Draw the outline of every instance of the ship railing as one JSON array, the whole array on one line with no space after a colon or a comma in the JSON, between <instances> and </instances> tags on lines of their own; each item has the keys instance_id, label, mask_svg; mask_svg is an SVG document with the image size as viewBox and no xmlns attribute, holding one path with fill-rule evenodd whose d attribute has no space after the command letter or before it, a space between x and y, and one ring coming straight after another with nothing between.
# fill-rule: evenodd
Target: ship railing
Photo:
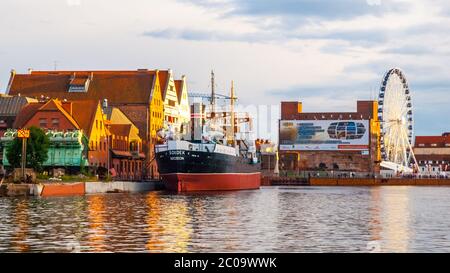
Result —
<instances>
[{"instance_id":1,"label":"ship railing","mask_svg":"<svg viewBox=\"0 0 450 273\"><path fill-rule=\"evenodd\" d=\"M155 151L156 153L163 152L168 150L168 144L164 144L160 145L156 145L155 147Z\"/></svg>"}]
</instances>

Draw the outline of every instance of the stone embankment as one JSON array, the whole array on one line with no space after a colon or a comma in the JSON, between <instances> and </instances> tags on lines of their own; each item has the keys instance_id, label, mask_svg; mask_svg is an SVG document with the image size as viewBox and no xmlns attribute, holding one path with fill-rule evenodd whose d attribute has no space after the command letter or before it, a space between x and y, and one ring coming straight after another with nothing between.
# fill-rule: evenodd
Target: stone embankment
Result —
<instances>
[{"instance_id":1,"label":"stone embankment","mask_svg":"<svg viewBox=\"0 0 450 273\"><path fill-rule=\"evenodd\" d=\"M163 189L163 184L159 181L133 182L123 182L118 181L114 182L90 182L68 183L53 183L31 184L3 184L0 188L0 196L5 197L30 196L40 196L44 197L61 196L73 196L89 194L114 193L129 192L129 193L144 192Z\"/></svg>"},{"instance_id":2,"label":"stone embankment","mask_svg":"<svg viewBox=\"0 0 450 273\"><path fill-rule=\"evenodd\" d=\"M269 177L267 176L262 178L261 183L262 186L450 186L450 179L442 179L438 178L422 179L400 178L328 178L316 177L306 178L284 177Z\"/></svg>"}]
</instances>

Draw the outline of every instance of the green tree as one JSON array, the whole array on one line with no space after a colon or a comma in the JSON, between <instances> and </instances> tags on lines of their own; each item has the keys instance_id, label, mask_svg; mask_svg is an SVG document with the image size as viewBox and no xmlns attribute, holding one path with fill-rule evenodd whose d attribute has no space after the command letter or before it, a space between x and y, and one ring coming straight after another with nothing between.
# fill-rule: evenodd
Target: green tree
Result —
<instances>
[{"instance_id":1,"label":"green tree","mask_svg":"<svg viewBox=\"0 0 450 273\"><path fill-rule=\"evenodd\" d=\"M43 163L48 159L49 139L48 137L42 129L37 127L30 127L30 137L27 141L27 148L26 153L27 161L26 166L33 169L38 172L42 172L43 168ZM6 156L8 160L13 168L18 168L21 166L22 150L22 139L15 138L11 144L7 148L6 152Z\"/></svg>"}]
</instances>

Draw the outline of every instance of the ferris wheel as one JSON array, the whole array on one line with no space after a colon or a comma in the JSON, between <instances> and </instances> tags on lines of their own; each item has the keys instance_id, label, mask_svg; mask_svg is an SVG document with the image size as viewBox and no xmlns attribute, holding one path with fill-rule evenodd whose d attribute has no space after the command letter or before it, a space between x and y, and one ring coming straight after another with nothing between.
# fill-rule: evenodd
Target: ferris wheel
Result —
<instances>
[{"instance_id":1,"label":"ferris wheel","mask_svg":"<svg viewBox=\"0 0 450 273\"><path fill-rule=\"evenodd\" d=\"M378 117L380 122L382 167L401 172L413 172L414 168L418 165L412 149L413 141L413 130L414 126L412 101L411 97L411 93L405 76L401 70L397 68L393 68L386 73L382 81L378 101Z\"/></svg>"}]
</instances>

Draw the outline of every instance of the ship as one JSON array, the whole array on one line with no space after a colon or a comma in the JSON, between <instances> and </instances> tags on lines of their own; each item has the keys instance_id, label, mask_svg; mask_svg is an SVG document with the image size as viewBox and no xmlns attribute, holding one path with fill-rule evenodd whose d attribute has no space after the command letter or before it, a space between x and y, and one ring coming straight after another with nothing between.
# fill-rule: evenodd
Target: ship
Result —
<instances>
[{"instance_id":1,"label":"ship","mask_svg":"<svg viewBox=\"0 0 450 273\"><path fill-rule=\"evenodd\" d=\"M238 130L236 124L238 120L249 121L249 118L239 119L235 116L234 107L234 84L232 84L230 100L231 108L226 113L215 110L214 74L212 71L212 89L210 102L211 110L209 114L205 113L205 105L201 103L193 103L191 107L191 120L189 125L185 127L190 129L185 134L175 133L170 128L164 132L160 132L164 142L155 146L155 156L160 176L165 185L166 190L176 192L216 191L249 190L259 189L261 184L261 177L260 164L252 141L245 139L237 139L236 135ZM223 123L226 119L230 124ZM225 128L226 132L218 129ZM217 123L221 119L222 123Z\"/></svg>"}]
</instances>

